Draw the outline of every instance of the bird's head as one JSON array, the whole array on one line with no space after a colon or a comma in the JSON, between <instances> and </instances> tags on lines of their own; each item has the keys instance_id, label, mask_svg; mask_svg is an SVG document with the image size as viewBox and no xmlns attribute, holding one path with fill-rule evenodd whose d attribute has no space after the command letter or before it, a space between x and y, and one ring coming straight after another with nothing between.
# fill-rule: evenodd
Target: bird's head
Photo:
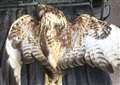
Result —
<instances>
[{"instance_id":1,"label":"bird's head","mask_svg":"<svg viewBox=\"0 0 120 85\"><path fill-rule=\"evenodd\" d=\"M60 35L61 31L65 28L67 27L67 21L65 16L63 12L60 10L52 6L48 5L39 5L38 8L38 12L40 19L41 29L45 31L43 32L47 32L49 30L55 31L54 35L56 32L56 35Z\"/></svg>"}]
</instances>

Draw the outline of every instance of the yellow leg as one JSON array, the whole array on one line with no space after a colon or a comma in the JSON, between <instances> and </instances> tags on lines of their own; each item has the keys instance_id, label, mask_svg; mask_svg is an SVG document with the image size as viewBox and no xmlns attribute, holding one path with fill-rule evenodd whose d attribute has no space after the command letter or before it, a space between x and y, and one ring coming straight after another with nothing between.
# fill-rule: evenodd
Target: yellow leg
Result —
<instances>
[{"instance_id":1,"label":"yellow leg","mask_svg":"<svg viewBox=\"0 0 120 85\"><path fill-rule=\"evenodd\" d=\"M57 76L53 79L51 79L46 73L45 76L45 85L62 85L62 75L55 75Z\"/></svg>"}]
</instances>

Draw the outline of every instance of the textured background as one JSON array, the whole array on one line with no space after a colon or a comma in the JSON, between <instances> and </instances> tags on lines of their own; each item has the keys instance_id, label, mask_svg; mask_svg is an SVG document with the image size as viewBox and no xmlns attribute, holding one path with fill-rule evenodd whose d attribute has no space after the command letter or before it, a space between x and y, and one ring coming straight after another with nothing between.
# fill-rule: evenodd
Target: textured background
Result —
<instances>
[{"instance_id":1,"label":"textured background","mask_svg":"<svg viewBox=\"0 0 120 85\"><path fill-rule=\"evenodd\" d=\"M109 18L108 19L109 22L114 24L120 26L120 0L110 0L111 6L111 13Z\"/></svg>"},{"instance_id":2,"label":"textured background","mask_svg":"<svg viewBox=\"0 0 120 85\"><path fill-rule=\"evenodd\" d=\"M111 13L109 18L108 19L109 22L114 24L120 26L120 0L110 0L111 6Z\"/></svg>"}]
</instances>

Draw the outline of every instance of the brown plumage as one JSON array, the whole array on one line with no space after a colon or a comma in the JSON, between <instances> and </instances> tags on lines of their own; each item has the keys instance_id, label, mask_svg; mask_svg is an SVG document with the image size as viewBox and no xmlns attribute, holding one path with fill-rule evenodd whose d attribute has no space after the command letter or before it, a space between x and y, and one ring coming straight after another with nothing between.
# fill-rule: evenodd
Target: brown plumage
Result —
<instances>
[{"instance_id":1,"label":"brown plumage","mask_svg":"<svg viewBox=\"0 0 120 85\"><path fill-rule=\"evenodd\" d=\"M42 16L40 20L41 25L40 26L41 30L40 35L41 41L40 39L41 43L41 47L43 51L43 54L44 52L47 56L49 62L52 67L56 70L57 63L59 59L60 58L61 58L66 48L65 49L64 42L66 42L64 38L64 41L62 35L64 33L63 29L64 31L67 27L67 22L66 18L63 13L63 12L58 9L51 6L46 5L48 6L43 5L43 6L38 7L38 11L41 10L39 13L39 16ZM50 83L46 83L46 85L58 85L59 81L62 81L61 78L57 72L57 70L54 74L53 78L51 80L50 78Z\"/></svg>"},{"instance_id":2,"label":"brown plumage","mask_svg":"<svg viewBox=\"0 0 120 85\"><path fill-rule=\"evenodd\" d=\"M41 34L40 36L42 36L41 41L45 40L45 43L40 42L43 44L40 46L44 46L42 45L46 44L47 50L45 50L45 52L48 51L48 59L51 64L55 69L56 65L56 62L59 60L55 60L60 56L61 53L58 53L62 51L60 50L63 49L62 42L60 39L60 36L63 29L66 28L67 24L67 21L63 13L64 12L62 12L56 8L54 8L50 6L43 6L43 9L42 7L39 9L44 10L42 17L40 21L41 23L41 28L40 26L41 30L41 31L40 35Z\"/></svg>"}]
</instances>

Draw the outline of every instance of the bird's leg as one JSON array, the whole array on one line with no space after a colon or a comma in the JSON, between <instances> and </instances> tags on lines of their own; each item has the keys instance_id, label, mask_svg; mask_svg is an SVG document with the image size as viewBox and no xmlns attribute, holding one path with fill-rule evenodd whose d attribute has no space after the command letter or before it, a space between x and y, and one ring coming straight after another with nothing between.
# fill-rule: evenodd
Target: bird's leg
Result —
<instances>
[{"instance_id":1,"label":"bird's leg","mask_svg":"<svg viewBox=\"0 0 120 85\"><path fill-rule=\"evenodd\" d=\"M56 73L53 75L55 76L51 78L50 76L46 75L45 78L45 85L62 85L62 76L63 75Z\"/></svg>"}]
</instances>

